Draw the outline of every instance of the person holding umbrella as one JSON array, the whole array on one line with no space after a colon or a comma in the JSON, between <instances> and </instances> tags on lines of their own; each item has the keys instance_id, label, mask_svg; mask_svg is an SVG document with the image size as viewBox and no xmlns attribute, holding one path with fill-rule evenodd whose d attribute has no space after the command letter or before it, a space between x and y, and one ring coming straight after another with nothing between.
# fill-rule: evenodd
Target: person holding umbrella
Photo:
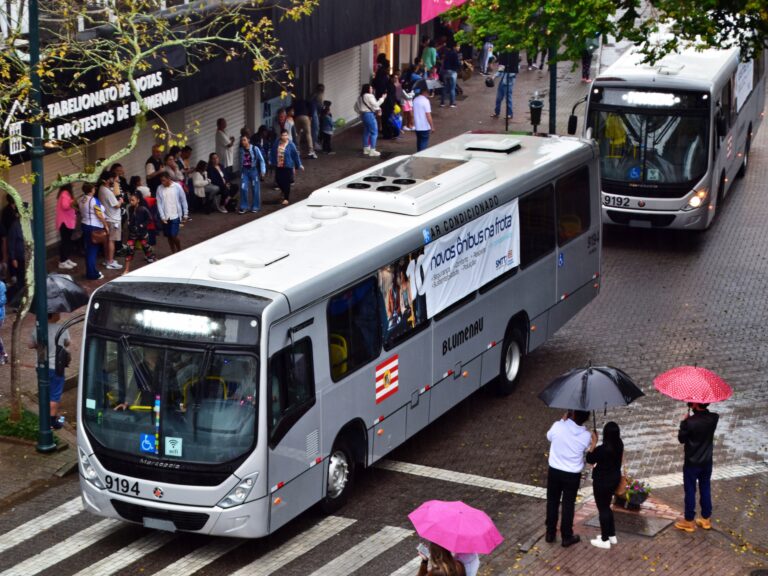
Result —
<instances>
[{"instance_id":1,"label":"person holding umbrella","mask_svg":"<svg viewBox=\"0 0 768 576\"><path fill-rule=\"evenodd\" d=\"M697 525L706 530L711 529L712 500L711 495L711 478L713 466L713 441L719 415L708 410L708 404L692 402L687 404L693 414L686 414L681 421L677 440L684 445L684 464L683 469L684 491L684 519L675 523L675 528L688 532L693 532ZM701 517L695 519L697 483L699 492L701 509Z\"/></svg>"},{"instance_id":2,"label":"person holding umbrella","mask_svg":"<svg viewBox=\"0 0 768 576\"><path fill-rule=\"evenodd\" d=\"M450 551L437 544L430 542L428 547L429 557L421 556L422 560L416 576L466 576L466 572L463 564L452 555Z\"/></svg>"},{"instance_id":3,"label":"person holding umbrella","mask_svg":"<svg viewBox=\"0 0 768 576\"><path fill-rule=\"evenodd\" d=\"M677 400L686 401L689 410L681 421L677 440L684 445L684 464L683 469L684 491L684 519L675 523L675 528L687 532L694 532L697 525L706 530L711 530L712 501L711 496L711 478L713 466L713 442L719 415L708 410L709 403L727 400L733 392L729 385L714 373L707 369L695 366L679 366L654 378L654 387L663 394ZM695 519L697 483L699 491L701 508L701 518Z\"/></svg>"},{"instance_id":4,"label":"person holding umbrella","mask_svg":"<svg viewBox=\"0 0 768 576\"><path fill-rule=\"evenodd\" d=\"M51 424L53 429L61 429L65 419L58 412L62 396L65 379L63 372L60 375L56 370L56 356L57 352L56 341L56 337L61 327L59 313L48 313L48 358L50 393L50 412ZM59 346L68 347L70 343L70 336L69 331L65 329L61 334L58 341ZM38 349L37 338L37 330L32 330L28 344L28 348L33 349Z\"/></svg>"},{"instance_id":5,"label":"person holding umbrella","mask_svg":"<svg viewBox=\"0 0 768 576\"><path fill-rule=\"evenodd\" d=\"M562 518L560 523L561 541L563 547L568 547L580 541L580 536L573 533L573 523L575 511L575 502L585 462L585 452L594 450L597 443L597 433L588 431L584 424L589 420L590 412L583 410L568 410L561 419L553 424L547 433L547 438L550 442L549 463L547 483L546 532L545 541L552 544L555 540L558 521L558 510L562 502Z\"/></svg>"}]
</instances>

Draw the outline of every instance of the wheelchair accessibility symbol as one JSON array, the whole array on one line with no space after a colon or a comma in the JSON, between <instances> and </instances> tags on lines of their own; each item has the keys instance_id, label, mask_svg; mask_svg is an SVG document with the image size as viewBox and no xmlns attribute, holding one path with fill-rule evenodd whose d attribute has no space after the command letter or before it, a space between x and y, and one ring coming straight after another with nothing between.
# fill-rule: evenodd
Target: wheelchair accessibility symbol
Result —
<instances>
[{"instance_id":1,"label":"wheelchair accessibility symbol","mask_svg":"<svg viewBox=\"0 0 768 576\"><path fill-rule=\"evenodd\" d=\"M155 443L155 436L151 434L141 434L140 443L140 448L141 452L156 454Z\"/></svg>"}]
</instances>

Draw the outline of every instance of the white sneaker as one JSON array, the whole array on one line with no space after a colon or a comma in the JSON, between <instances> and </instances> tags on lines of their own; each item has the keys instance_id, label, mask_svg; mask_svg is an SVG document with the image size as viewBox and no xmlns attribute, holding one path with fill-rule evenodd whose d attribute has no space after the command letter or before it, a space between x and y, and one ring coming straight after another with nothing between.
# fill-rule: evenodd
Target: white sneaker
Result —
<instances>
[{"instance_id":1,"label":"white sneaker","mask_svg":"<svg viewBox=\"0 0 768 576\"><path fill-rule=\"evenodd\" d=\"M116 261L113 261L106 264L106 268L114 270L121 269L123 268L122 264L121 264Z\"/></svg>"},{"instance_id":2,"label":"white sneaker","mask_svg":"<svg viewBox=\"0 0 768 576\"><path fill-rule=\"evenodd\" d=\"M368 155L370 154L371 150L371 148L369 147L364 147L363 150L363 154L367 156Z\"/></svg>"},{"instance_id":3,"label":"white sneaker","mask_svg":"<svg viewBox=\"0 0 768 576\"><path fill-rule=\"evenodd\" d=\"M610 536L609 538L609 542L611 545L615 545L619 542L618 541L616 536Z\"/></svg>"},{"instance_id":4,"label":"white sneaker","mask_svg":"<svg viewBox=\"0 0 768 576\"><path fill-rule=\"evenodd\" d=\"M64 262L66 263L72 268L76 267L77 265L77 263L68 259Z\"/></svg>"},{"instance_id":5,"label":"white sneaker","mask_svg":"<svg viewBox=\"0 0 768 576\"><path fill-rule=\"evenodd\" d=\"M603 541L601 536L599 535L593 539L589 541L593 546L604 549L610 549L611 545L610 541Z\"/></svg>"},{"instance_id":6,"label":"white sneaker","mask_svg":"<svg viewBox=\"0 0 768 576\"><path fill-rule=\"evenodd\" d=\"M370 149L369 153L367 154L371 157L377 157L381 156L381 153L374 149Z\"/></svg>"},{"instance_id":7,"label":"white sneaker","mask_svg":"<svg viewBox=\"0 0 768 576\"><path fill-rule=\"evenodd\" d=\"M221 213L228 213L228 212L227 208L222 205L218 205L217 208L217 210Z\"/></svg>"},{"instance_id":8,"label":"white sneaker","mask_svg":"<svg viewBox=\"0 0 768 576\"><path fill-rule=\"evenodd\" d=\"M58 269L65 270L69 270L73 268L73 266L69 265L65 260L64 262L60 262L58 265Z\"/></svg>"}]
</instances>

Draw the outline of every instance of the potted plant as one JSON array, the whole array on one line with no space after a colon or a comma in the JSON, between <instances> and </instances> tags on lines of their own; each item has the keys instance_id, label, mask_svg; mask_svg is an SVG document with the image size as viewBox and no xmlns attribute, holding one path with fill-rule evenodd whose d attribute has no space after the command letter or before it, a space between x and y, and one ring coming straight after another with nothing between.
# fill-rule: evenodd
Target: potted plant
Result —
<instances>
[{"instance_id":1,"label":"potted plant","mask_svg":"<svg viewBox=\"0 0 768 576\"><path fill-rule=\"evenodd\" d=\"M647 499L651 492L651 488L649 484L631 477L627 476L626 486L622 496L617 495L615 498L615 504L623 507L629 510L639 510L643 502Z\"/></svg>"}]
</instances>

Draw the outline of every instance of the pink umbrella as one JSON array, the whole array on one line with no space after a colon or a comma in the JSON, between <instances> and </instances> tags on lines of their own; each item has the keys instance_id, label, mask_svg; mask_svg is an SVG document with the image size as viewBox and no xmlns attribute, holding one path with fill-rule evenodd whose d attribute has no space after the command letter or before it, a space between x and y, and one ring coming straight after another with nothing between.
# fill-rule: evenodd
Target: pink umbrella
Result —
<instances>
[{"instance_id":1,"label":"pink umbrella","mask_svg":"<svg viewBox=\"0 0 768 576\"><path fill-rule=\"evenodd\" d=\"M446 501L432 500L424 503L408 515L420 536L445 548L454 553L475 553L488 554L502 542L503 538L494 525L490 517L484 512L469 506L460 501Z\"/></svg>"},{"instance_id":2,"label":"pink umbrella","mask_svg":"<svg viewBox=\"0 0 768 576\"><path fill-rule=\"evenodd\" d=\"M703 403L711 403L726 400L731 396L733 391L729 385L713 372L704 368L689 366L680 366L663 373L654 379L654 387L663 394L675 399L688 402Z\"/></svg>"}]
</instances>

